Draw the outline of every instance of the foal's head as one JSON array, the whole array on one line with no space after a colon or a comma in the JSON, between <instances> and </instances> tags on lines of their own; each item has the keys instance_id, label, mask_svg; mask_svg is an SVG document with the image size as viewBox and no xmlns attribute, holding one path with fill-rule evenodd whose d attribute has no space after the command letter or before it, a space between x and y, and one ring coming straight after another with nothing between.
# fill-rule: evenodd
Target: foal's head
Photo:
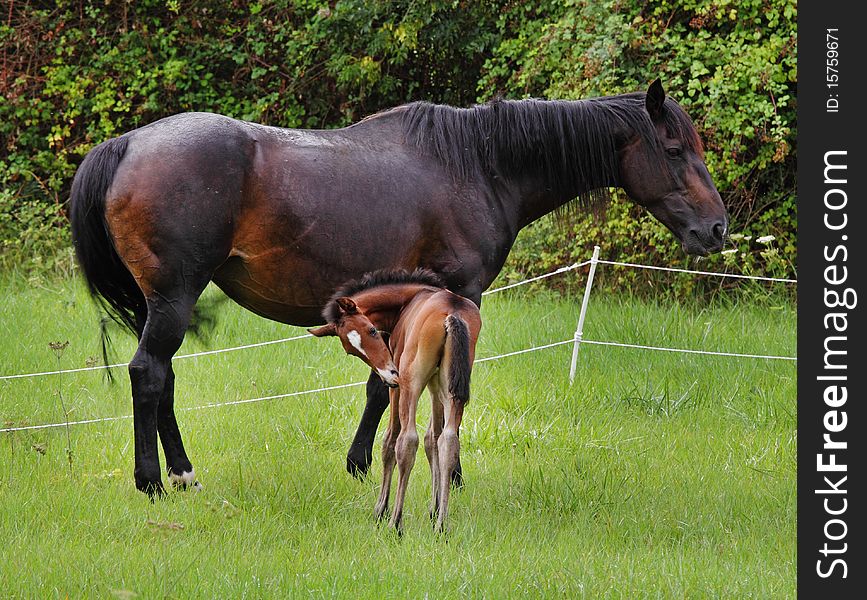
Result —
<instances>
[{"instance_id":1,"label":"foal's head","mask_svg":"<svg viewBox=\"0 0 867 600\"><path fill-rule=\"evenodd\" d=\"M381 333L349 296L335 298L338 316L337 320L326 325L307 330L316 337L338 336L347 354L353 355L361 359L376 372L388 387L397 387L399 383L398 372L389 349Z\"/></svg>"}]
</instances>

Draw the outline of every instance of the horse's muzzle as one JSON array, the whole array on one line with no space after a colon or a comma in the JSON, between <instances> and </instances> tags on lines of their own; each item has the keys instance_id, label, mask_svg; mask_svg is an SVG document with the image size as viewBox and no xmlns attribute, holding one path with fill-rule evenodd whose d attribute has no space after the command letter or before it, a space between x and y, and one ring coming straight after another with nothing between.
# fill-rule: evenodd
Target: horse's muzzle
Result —
<instances>
[{"instance_id":1,"label":"horse's muzzle","mask_svg":"<svg viewBox=\"0 0 867 600\"><path fill-rule=\"evenodd\" d=\"M705 231L701 231L697 229L689 229L682 242L683 248L688 254L702 256L706 256L718 252L722 250L727 232L727 223L724 219L714 223Z\"/></svg>"},{"instance_id":2,"label":"horse's muzzle","mask_svg":"<svg viewBox=\"0 0 867 600\"><path fill-rule=\"evenodd\" d=\"M393 368L381 369L377 369L378 374L387 387L392 388L397 388L399 385L399 374L397 370Z\"/></svg>"}]
</instances>

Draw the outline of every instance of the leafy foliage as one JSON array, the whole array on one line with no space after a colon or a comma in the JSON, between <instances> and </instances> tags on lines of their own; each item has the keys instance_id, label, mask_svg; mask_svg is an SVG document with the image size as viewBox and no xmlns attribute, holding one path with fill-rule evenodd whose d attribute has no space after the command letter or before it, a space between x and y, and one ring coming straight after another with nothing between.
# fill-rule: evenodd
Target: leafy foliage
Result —
<instances>
[{"instance_id":1,"label":"leafy foliage","mask_svg":"<svg viewBox=\"0 0 867 600\"><path fill-rule=\"evenodd\" d=\"M417 99L464 105L498 96L575 98L639 90L659 75L671 95L692 115L708 149L707 164L732 216L732 231L755 237L773 234L783 264L795 264L795 0L669 0L650 4L637 0L499 0L492 2L445 0L375 2L371 0L281 0L221 3L169 0L10 3L0 18L0 183L2 203L0 262L34 268L55 268L55 259L26 262L33 255L49 256L68 247L66 228L58 210L67 196L75 168L89 149L102 140L178 111L205 110L279 126L320 128L345 125L382 108ZM588 256L593 243L603 239L609 256L671 264L682 256L673 238L635 206L615 201L605 222L588 216L561 230L549 222L532 226L520 237L510 269L538 272L573 252ZM758 272L774 268L761 255L750 266ZM535 249L546 241L541 265Z\"/></svg>"}]
</instances>

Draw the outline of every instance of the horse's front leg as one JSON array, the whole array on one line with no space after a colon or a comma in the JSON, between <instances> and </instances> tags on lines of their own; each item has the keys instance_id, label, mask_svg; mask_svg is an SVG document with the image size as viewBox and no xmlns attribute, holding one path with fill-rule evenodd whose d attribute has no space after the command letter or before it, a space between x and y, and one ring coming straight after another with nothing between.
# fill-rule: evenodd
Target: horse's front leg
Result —
<instances>
[{"instance_id":1,"label":"horse's front leg","mask_svg":"<svg viewBox=\"0 0 867 600\"><path fill-rule=\"evenodd\" d=\"M381 520L385 516L388 506L393 471L395 464L395 447L397 438L401 431L401 426L398 409L400 392L398 388L389 391L390 405L389 423L383 440L382 451L383 473L380 494L374 508L374 514L377 520Z\"/></svg>"},{"instance_id":2,"label":"horse's front leg","mask_svg":"<svg viewBox=\"0 0 867 600\"><path fill-rule=\"evenodd\" d=\"M348 452L346 465L347 471L355 477L362 478L368 473L372 460L372 449L377 429L382 416L389 403L389 396L388 389L376 373L372 372L366 386L367 399L365 408L360 421L353 441Z\"/></svg>"}]
</instances>

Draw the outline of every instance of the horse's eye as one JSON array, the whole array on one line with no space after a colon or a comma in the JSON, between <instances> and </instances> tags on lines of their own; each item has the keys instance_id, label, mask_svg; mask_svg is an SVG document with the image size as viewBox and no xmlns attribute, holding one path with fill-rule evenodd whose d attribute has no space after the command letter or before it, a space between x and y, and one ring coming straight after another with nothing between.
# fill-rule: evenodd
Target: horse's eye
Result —
<instances>
[{"instance_id":1,"label":"horse's eye","mask_svg":"<svg viewBox=\"0 0 867 600\"><path fill-rule=\"evenodd\" d=\"M676 147L670 147L666 148L666 152L669 157L673 157L674 158L679 157L682 153L682 149L679 147L674 146Z\"/></svg>"},{"instance_id":2,"label":"horse's eye","mask_svg":"<svg viewBox=\"0 0 867 600\"><path fill-rule=\"evenodd\" d=\"M372 336L376 336L377 332L377 330L375 327L371 327L370 329L369 327L369 334Z\"/></svg>"}]
</instances>

